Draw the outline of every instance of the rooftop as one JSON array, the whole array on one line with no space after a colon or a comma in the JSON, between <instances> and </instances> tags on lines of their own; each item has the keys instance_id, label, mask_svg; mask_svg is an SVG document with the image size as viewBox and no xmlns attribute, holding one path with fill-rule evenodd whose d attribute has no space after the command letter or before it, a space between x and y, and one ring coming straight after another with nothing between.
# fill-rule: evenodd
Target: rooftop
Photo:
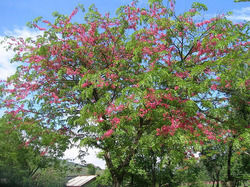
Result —
<instances>
[{"instance_id":1,"label":"rooftop","mask_svg":"<svg viewBox=\"0 0 250 187\"><path fill-rule=\"evenodd\" d=\"M69 180L66 185L68 187L80 187L85 184L86 184L97 177L97 175L90 175L86 176L78 176Z\"/></svg>"}]
</instances>

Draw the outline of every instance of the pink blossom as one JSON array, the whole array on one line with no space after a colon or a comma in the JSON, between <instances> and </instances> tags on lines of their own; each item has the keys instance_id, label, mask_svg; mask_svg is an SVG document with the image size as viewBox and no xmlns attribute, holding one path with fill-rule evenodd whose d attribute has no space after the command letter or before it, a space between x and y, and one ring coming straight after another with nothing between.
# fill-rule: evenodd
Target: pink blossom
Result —
<instances>
[{"instance_id":1,"label":"pink blossom","mask_svg":"<svg viewBox=\"0 0 250 187\"><path fill-rule=\"evenodd\" d=\"M193 8L188 11L190 12L196 12L196 10L197 9Z\"/></svg>"},{"instance_id":2,"label":"pink blossom","mask_svg":"<svg viewBox=\"0 0 250 187\"><path fill-rule=\"evenodd\" d=\"M28 142L25 142L25 148L26 146L27 148L30 143L30 141L26 141Z\"/></svg>"},{"instance_id":3,"label":"pink blossom","mask_svg":"<svg viewBox=\"0 0 250 187\"><path fill-rule=\"evenodd\" d=\"M157 131L156 135L159 136L161 133L160 129L158 128L155 130Z\"/></svg>"},{"instance_id":4,"label":"pink blossom","mask_svg":"<svg viewBox=\"0 0 250 187\"><path fill-rule=\"evenodd\" d=\"M216 80L221 80L221 78L220 77L216 77Z\"/></svg>"},{"instance_id":5,"label":"pink blossom","mask_svg":"<svg viewBox=\"0 0 250 187\"><path fill-rule=\"evenodd\" d=\"M134 100L134 103L139 103L139 100Z\"/></svg>"},{"instance_id":6,"label":"pink blossom","mask_svg":"<svg viewBox=\"0 0 250 187\"><path fill-rule=\"evenodd\" d=\"M116 111L121 111L126 107L124 105L120 105L116 107Z\"/></svg>"},{"instance_id":7,"label":"pink blossom","mask_svg":"<svg viewBox=\"0 0 250 187\"><path fill-rule=\"evenodd\" d=\"M147 12L144 10L142 10L141 13L141 15L147 15Z\"/></svg>"},{"instance_id":8,"label":"pink blossom","mask_svg":"<svg viewBox=\"0 0 250 187\"><path fill-rule=\"evenodd\" d=\"M173 1L171 0L170 3L171 10L174 11L175 6L174 5Z\"/></svg>"},{"instance_id":9,"label":"pink blossom","mask_svg":"<svg viewBox=\"0 0 250 187\"><path fill-rule=\"evenodd\" d=\"M211 90L217 90L217 85L213 84L211 87Z\"/></svg>"},{"instance_id":10,"label":"pink blossom","mask_svg":"<svg viewBox=\"0 0 250 187\"><path fill-rule=\"evenodd\" d=\"M98 87L103 87L104 86L104 82L99 82L101 83L96 86Z\"/></svg>"},{"instance_id":11,"label":"pink blossom","mask_svg":"<svg viewBox=\"0 0 250 187\"><path fill-rule=\"evenodd\" d=\"M44 28L42 28L35 24L33 24L34 26L35 27L39 29L41 31L47 30Z\"/></svg>"},{"instance_id":12,"label":"pink blossom","mask_svg":"<svg viewBox=\"0 0 250 187\"><path fill-rule=\"evenodd\" d=\"M98 122L103 122L105 120L101 117L99 117L97 121Z\"/></svg>"},{"instance_id":13,"label":"pink blossom","mask_svg":"<svg viewBox=\"0 0 250 187\"><path fill-rule=\"evenodd\" d=\"M203 24L200 23L197 23L196 26L199 27Z\"/></svg>"},{"instance_id":14,"label":"pink blossom","mask_svg":"<svg viewBox=\"0 0 250 187\"><path fill-rule=\"evenodd\" d=\"M105 132L103 136L106 137L110 137L113 133L113 129L109 129L109 130Z\"/></svg>"},{"instance_id":15,"label":"pink blossom","mask_svg":"<svg viewBox=\"0 0 250 187\"><path fill-rule=\"evenodd\" d=\"M112 119L111 123L114 124L119 124L120 123L120 119L116 117Z\"/></svg>"},{"instance_id":16,"label":"pink blossom","mask_svg":"<svg viewBox=\"0 0 250 187\"><path fill-rule=\"evenodd\" d=\"M215 140L216 139L215 136L211 135L207 136L207 138L211 140Z\"/></svg>"},{"instance_id":17,"label":"pink blossom","mask_svg":"<svg viewBox=\"0 0 250 187\"><path fill-rule=\"evenodd\" d=\"M88 86L88 83L86 82L84 83L83 83L81 87L84 88Z\"/></svg>"},{"instance_id":18,"label":"pink blossom","mask_svg":"<svg viewBox=\"0 0 250 187\"><path fill-rule=\"evenodd\" d=\"M106 114L109 115L113 112L113 108L111 106L107 108L106 109Z\"/></svg>"},{"instance_id":19,"label":"pink blossom","mask_svg":"<svg viewBox=\"0 0 250 187\"><path fill-rule=\"evenodd\" d=\"M59 98L53 91L52 96L53 98L57 100Z\"/></svg>"},{"instance_id":20,"label":"pink blossom","mask_svg":"<svg viewBox=\"0 0 250 187\"><path fill-rule=\"evenodd\" d=\"M50 22L46 20L44 20L41 22L48 24L50 24Z\"/></svg>"},{"instance_id":21,"label":"pink blossom","mask_svg":"<svg viewBox=\"0 0 250 187\"><path fill-rule=\"evenodd\" d=\"M40 156L44 156L46 153L46 151L42 151L40 154Z\"/></svg>"},{"instance_id":22,"label":"pink blossom","mask_svg":"<svg viewBox=\"0 0 250 187\"><path fill-rule=\"evenodd\" d=\"M129 96L128 95L128 99L133 99L135 95L133 94Z\"/></svg>"},{"instance_id":23,"label":"pink blossom","mask_svg":"<svg viewBox=\"0 0 250 187\"><path fill-rule=\"evenodd\" d=\"M69 17L69 21L74 15L76 15L78 11L78 8L75 8Z\"/></svg>"},{"instance_id":24,"label":"pink blossom","mask_svg":"<svg viewBox=\"0 0 250 187\"><path fill-rule=\"evenodd\" d=\"M230 83L227 83L225 86L226 88L230 88L231 87Z\"/></svg>"},{"instance_id":25,"label":"pink blossom","mask_svg":"<svg viewBox=\"0 0 250 187\"><path fill-rule=\"evenodd\" d=\"M200 130L201 128L202 130L203 126L202 124L198 124L197 126Z\"/></svg>"}]
</instances>

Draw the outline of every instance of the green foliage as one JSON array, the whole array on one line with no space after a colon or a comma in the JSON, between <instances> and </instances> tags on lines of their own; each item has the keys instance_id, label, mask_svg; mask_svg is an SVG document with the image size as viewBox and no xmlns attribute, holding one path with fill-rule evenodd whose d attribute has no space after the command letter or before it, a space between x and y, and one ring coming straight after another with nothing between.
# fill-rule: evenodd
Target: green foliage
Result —
<instances>
[{"instance_id":1,"label":"green foliage","mask_svg":"<svg viewBox=\"0 0 250 187\"><path fill-rule=\"evenodd\" d=\"M8 122L10 116L3 116L0 120L0 180L1 178L0 184L8 186L39 186L43 187L56 186L54 187L64 186L65 180L66 179L65 172L58 162L60 162L54 158L40 155L40 151L41 147L35 144L35 141L29 145L25 144L25 141L27 141L27 133L24 129L20 129L12 124ZM13 129L16 128L16 130Z\"/></svg>"},{"instance_id":2,"label":"green foliage","mask_svg":"<svg viewBox=\"0 0 250 187\"><path fill-rule=\"evenodd\" d=\"M105 186L111 186L112 184L112 178L110 173L108 169L105 169L101 175L97 176L97 178L94 183L98 186L98 185Z\"/></svg>"},{"instance_id":3,"label":"green foliage","mask_svg":"<svg viewBox=\"0 0 250 187\"><path fill-rule=\"evenodd\" d=\"M199 11L207 11L208 10L206 5L203 4L198 2L194 2L192 5L192 8L194 8L198 10Z\"/></svg>"},{"instance_id":4,"label":"green foliage","mask_svg":"<svg viewBox=\"0 0 250 187\"><path fill-rule=\"evenodd\" d=\"M87 169L88 169L87 173L90 175L95 175L96 173L96 167L92 164L87 164Z\"/></svg>"},{"instance_id":5,"label":"green foliage","mask_svg":"<svg viewBox=\"0 0 250 187\"><path fill-rule=\"evenodd\" d=\"M234 2L249 2L250 0L234 0Z\"/></svg>"}]
</instances>

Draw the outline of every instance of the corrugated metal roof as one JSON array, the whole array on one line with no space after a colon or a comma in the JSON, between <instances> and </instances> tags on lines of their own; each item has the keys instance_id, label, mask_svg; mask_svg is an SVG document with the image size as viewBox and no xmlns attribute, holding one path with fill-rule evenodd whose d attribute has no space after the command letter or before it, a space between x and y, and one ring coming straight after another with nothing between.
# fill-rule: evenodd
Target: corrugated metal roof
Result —
<instances>
[{"instance_id":1,"label":"corrugated metal roof","mask_svg":"<svg viewBox=\"0 0 250 187\"><path fill-rule=\"evenodd\" d=\"M79 187L87 183L98 176L94 175L90 175L88 176L78 176L72 179L67 182L66 186L71 187Z\"/></svg>"}]
</instances>

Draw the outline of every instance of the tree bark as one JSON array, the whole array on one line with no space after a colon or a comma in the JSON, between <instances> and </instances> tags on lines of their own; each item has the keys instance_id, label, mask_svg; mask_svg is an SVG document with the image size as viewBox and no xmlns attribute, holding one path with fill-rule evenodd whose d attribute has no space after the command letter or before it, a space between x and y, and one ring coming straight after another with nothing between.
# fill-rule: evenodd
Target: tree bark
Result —
<instances>
[{"instance_id":1,"label":"tree bark","mask_svg":"<svg viewBox=\"0 0 250 187\"><path fill-rule=\"evenodd\" d=\"M155 187L156 185L156 158L152 149L150 151L152 159L151 169L152 171L152 187Z\"/></svg>"},{"instance_id":2,"label":"tree bark","mask_svg":"<svg viewBox=\"0 0 250 187\"><path fill-rule=\"evenodd\" d=\"M233 187L233 179L231 175L231 163L232 153L232 149L233 145L231 141L230 140L228 147L228 151L227 166L227 180L230 187Z\"/></svg>"},{"instance_id":3,"label":"tree bark","mask_svg":"<svg viewBox=\"0 0 250 187\"><path fill-rule=\"evenodd\" d=\"M220 177L219 175L220 173L221 172L217 171L216 176L216 180L217 184L216 182L216 187L219 187Z\"/></svg>"},{"instance_id":4,"label":"tree bark","mask_svg":"<svg viewBox=\"0 0 250 187\"><path fill-rule=\"evenodd\" d=\"M134 186L134 176L135 175L131 174L131 178L130 185L132 187Z\"/></svg>"},{"instance_id":5,"label":"tree bark","mask_svg":"<svg viewBox=\"0 0 250 187\"><path fill-rule=\"evenodd\" d=\"M216 185L216 187L219 187L219 180L217 180Z\"/></svg>"},{"instance_id":6,"label":"tree bark","mask_svg":"<svg viewBox=\"0 0 250 187\"><path fill-rule=\"evenodd\" d=\"M112 187L120 187L121 186L121 182L123 181L119 181L119 179L113 176L112 175L113 180L113 184Z\"/></svg>"}]
</instances>

